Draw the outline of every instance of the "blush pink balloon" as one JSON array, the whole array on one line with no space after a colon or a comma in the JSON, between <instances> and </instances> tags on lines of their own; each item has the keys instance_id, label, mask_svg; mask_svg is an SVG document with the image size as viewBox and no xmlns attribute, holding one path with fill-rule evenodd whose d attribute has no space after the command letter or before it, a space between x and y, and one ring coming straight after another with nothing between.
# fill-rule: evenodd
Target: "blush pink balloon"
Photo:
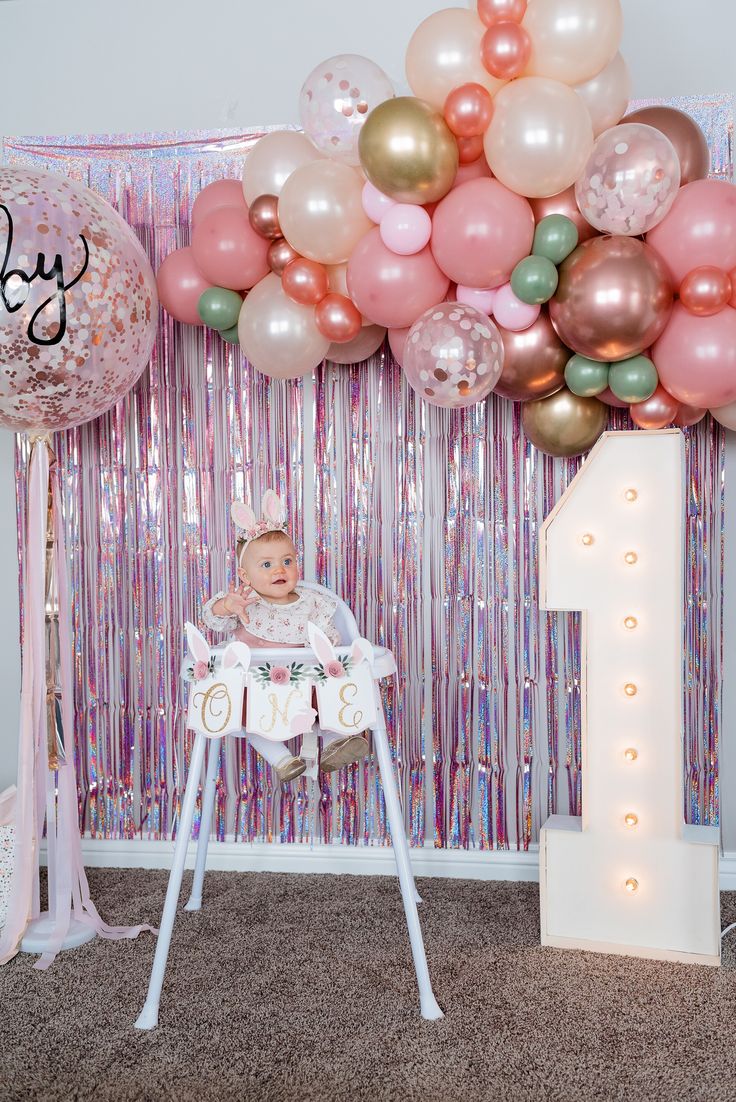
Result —
<instances>
[{"instance_id":1,"label":"blush pink balloon","mask_svg":"<svg viewBox=\"0 0 736 1102\"><path fill-rule=\"evenodd\" d=\"M512 332L520 332L528 328L536 321L542 308L538 305L530 305L522 301L514 293L509 282L496 290L493 312L494 318L499 325Z\"/></svg>"},{"instance_id":2,"label":"blush pink balloon","mask_svg":"<svg viewBox=\"0 0 736 1102\"><path fill-rule=\"evenodd\" d=\"M662 335L653 347L651 355L663 386L679 401L693 406L710 408L726 404L736 399L736 310L728 306L715 315L700 318L689 313L680 303L676 303L670 320Z\"/></svg>"},{"instance_id":3,"label":"blush pink balloon","mask_svg":"<svg viewBox=\"0 0 736 1102\"><path fill-rule=\"evenodd\" d=\"M361 198L363 209L366 215L376 224L380 224L385 214L398 202L382 192L377 188L370 181L366 181L362 191Z\"/></svg>"},{"instance_id":4,"label":"blush pink balloon","mask_svg":"<svg viewBox=\"0 0 736 1102\"><path fill-rule=\"evenodd\" d=\"M225 207L230 207L247 210L241 180L221 179L208 185L197 195L192 208L191 221L192 227L198 223L211 211Z\"/></svg>"},{"instance_id":5,"label":"blush pink balloon","mask_svg":"<svg viewBox=\"0 0 736 1102\"><path fill-rule=\"evenodd\" d=\"M630 415L632 420L639 428L649 430L658 430L671 425L677 416L680 408L680 404L660 383L650 398L630 406Z\"/></svg>"},{"instance_id":6,"label":"blush pink balloon","mask_svg":"<svg viewBox=\"0 0 736 1102\"><path fill-rule=\"evenodd\" d=\"M363 326L358 335L348 343L334 343L329 346L325 359L337 364L346 364L361 363L380 349L386 334L386 328L376 325Z\"/></svg>"},{"instance_id":7,"label":"blush pink balloon","mask_svg":"<svg viewBox=\"0 0 736 1102\"><path fill-rule=\"evenodd\" d=\"M532 46L528 32L518 23L510 21L503 21L492 24L485 33L481 43L481 58L484 66L491 75L502 80L511 80L520 76L528 64Z\"/></svg>"},{"instance_id":8,"label":"blush pink balloon","mask_svg":"<svg viewBox=\"0 0 736 1102\"><path fill-rule=\"evenodd\" d=\"M382 218L380 225L380 232L383 243L393 252L402 255L412 255L422 250L429 242L432 232L432 219L425 209L420 205L398 203L391 207Z\"/></svg>"},{"instance_id":9,"label":"blush pink balloon","mask_svg":"<svg viewBox=\"0 0 736 1102\"><path fill-rule=\"evenodd\" d=\"M408 335L410 331L410 327L406 327L399 329L392 329L388 330L388 339L390 348L393 356L400 367L403 367L405 346Z\"/></svg>"},{"instance_id":10,"label":"blush pink balloon","mask_svg":"<svg viewBox=\"0 0 736 1102\"><path fill-rule=\"evenodd\" d=\"M600 401L613 408L628 409L630 405L627 401L622 401L615 396L608 386L607 388L596 396Z\"/></svg>"},{"instance_id":11,"label":"blush pink balloon","mask_svg":"<svg viewBox=\"0 0 736 1102\"><path fill-rule=\"evenodd\" d=\"M162 306L175 320L192 325L203 325L198 310L199 299L205 290L212 286L200 272L195 262L192 248L188 246L177 250L167 256L160 266L156 277L159 297Z\"/></svg>"},{"instance_id":12,"label":"blush pink balloon","mask_svg":"<svg viewBox=\"0 0 736 1102\"><path fill-rule=\"evenodd\" d=\"M679 288L679 296L681 304L691 313L698 316L709 316L718 312L730 301L733 291L731 279L728 273L712 266L704 266L694 269L686 276Z\"/></svg>"},{"instance_id":13,"label":"blush pink balloon","mask_svg":"<svg viewBox=\"0 0 736 1102\"><path fill-rule=\"evenodd\" d=\"M493 309L498 289L491 289L468 287L461 284L457 286L456 297L456 301L472 306L490 318L493 314Z\"/></svg>"},{"instance_id":14,"label":"blush pink balloon","mask_svg":"<svg viewBox=\"0 0 736 1102\"><path fill-rule=\"evenodd\" d=\"M470 137L460 137L456 139L458 154L459 166L475 163L481 156L484 150L484 140L482 135Z\"/></svg>"},{"instance_id":15,"label":"blush pink balloon","mask_svg":"<svg viewBox=\"0 0 736 1102\"><path fill-rule=\"evenodd\" d=\"M481 178L492 178L492 174L484 155L481 149L481 155L475 160L470 163L466 163L460 162L453 186L453 189L471 180Z\"/></svg>"},{"instance_id":16,"label":"blush pink balloon","mask_svg":"<svg viewBox=\"0 0 736 1102\"><path fill-rule=\"evenodd\" d=\"M363 237L355 249L348 263L347 282L350 296L360 312L377 324L389 328L401 328L411 325L424 310L443 300L449 285L448 277L441 271L428 247L411 256L401 256L390 251L384 244L378 226Z\"/></svg>"},{"instance_id":17,"label":"blush pink balloon","mask_svg":"<svg viewBox=\"0 0 736 1102\"><path fill-rule=\"evenodd\" d=\"M730 272L736 265L736 187L724 180L700 179L681 187L667 216L647 236L647 242L661 255L668 267L677 287L692 269L708 265Z\"/></svg>"},{"instance_id":18,"label":"blush pink balloon","mask_svg":"<svg viewBox=\"0 0 736 1102\"><path fill-rule=\"evenodd\" d=\"M468 286L492 288L507 282L515 265L530 253L534 234L534 215L527 200L509 190L496 180L481 178L456 186L439 204L434 214L431 246L437 265L455 282Z\"/></svg>"},{"instance_id":19,"label":"blush pink balloon","mask_svg":"<svg viewBox=\"0 0 736 1102\"><path fill-rule=\"evenodd\" d=\"M202 273L213 285L234 290L250 289L270 272L268 256L270 242L258 234L250 225L247 206L243 203L240 209L231 207L216 208L205 215L192 231L192 246L195 262Z\"/></svg>"}]
</instances>

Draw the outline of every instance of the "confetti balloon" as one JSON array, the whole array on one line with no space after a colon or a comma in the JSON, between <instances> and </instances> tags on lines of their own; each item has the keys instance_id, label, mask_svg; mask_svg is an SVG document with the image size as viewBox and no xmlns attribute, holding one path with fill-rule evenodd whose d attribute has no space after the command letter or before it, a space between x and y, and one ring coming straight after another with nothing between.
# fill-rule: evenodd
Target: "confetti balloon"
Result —
<instances>
[{"instance_id":1,"label":"confetti balloon","mask_svg":"<svg viewBox=\"0 0 736 1102\"><path fill-rule=\"evenodd\" d=\"M382 69L369 59L356 54L345 54L329 58L316 67L307 78L300 92L300 115L303 129L320 152L331 158L356 166L361 162L358 152L358 139L363 123L372 109L395 94L391 81Z\"/></svg>"},{"instance_id":2,"label":"confetti balloon","mask_svg":"<svg viewBox=\"0 0 736 1102\"><path fill-rule=\"evenodd\" d=\"M596 141L582 175L575 185L576 200L583 215L595 228L605 233L628 236L637 236L646 233L662 221L674 203L680 184L680 168L676 151L667 137L653 127L639 123L625 123L606 130Z\"/></svg>"},{"instance_id":3,"label":"confetti balloon","mask_svg":"<svg viewBox=\"0 0 736 1102\"><path fill-rule=\"evenodd\" d=\"M431 404L445 408L463 408L482 401L494 389L503 369L503 343L498 329L488 318L473 307L457 303L442 303L421 315L410 330L403 353L403 368L410 384L419 395Z\"/></svg>"},{"instance_id":4,"label":"confetti balloon","mask_svg":"<svg viewBox=\"0 0 736 1102\"><path fill-rule=\"evenodd\" d=\"M149 360L158 321L156 283L150 263L133 231L105 201L77 182L31 169L2 167L0 177L0 425L15 431L61 430L89 421L111 408L137 381Z\"/></svg>"}]
</instances>

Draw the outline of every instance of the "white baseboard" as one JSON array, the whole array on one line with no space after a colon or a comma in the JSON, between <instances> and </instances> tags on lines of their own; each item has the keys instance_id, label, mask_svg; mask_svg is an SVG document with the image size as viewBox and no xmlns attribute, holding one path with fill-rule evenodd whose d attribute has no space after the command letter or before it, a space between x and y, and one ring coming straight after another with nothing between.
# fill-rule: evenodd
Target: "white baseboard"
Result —
<instances>
[{"instance_id":1,"label":"white baseboard","mask_svg":"<svg viewBox=\"0 0 736 1102\"><path fill-rule=\"evenodd\" d=\"M337 844L325 845L262 843L249 844L227 841L209 844L207 869L222 871L270 871L290 873L318 873L364 875L395 875L396 870L391 847L354 847ZM508 881L538 881L538 846L531 847L529 851L508 851L446 850L428 846L411 850L412 867L416 876ZM173 857L174 842L147 840L108 840L85 837L81 840L84 865L91 867L170 869ZM736 852L722 854L720 861L720 890L736 890ZM187 868L193 868L197 844L191 842L187 856Z\"/></svg>"}]
</instances>

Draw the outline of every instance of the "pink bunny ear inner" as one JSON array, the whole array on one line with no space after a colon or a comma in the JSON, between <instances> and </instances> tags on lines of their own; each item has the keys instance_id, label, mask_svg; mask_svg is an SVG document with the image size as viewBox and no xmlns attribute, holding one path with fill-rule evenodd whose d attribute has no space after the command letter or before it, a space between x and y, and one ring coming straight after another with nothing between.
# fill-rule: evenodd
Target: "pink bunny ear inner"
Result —
<instances>
[{"instance_id":1,"label":"pink bunny ear inner","mask_svg":"<svg viewBox=\"0 0 736 1102\"><path fill-rule=\"evenodd\" d=\"M365 660L371 666L373 662L373 648L371 643L366 639L360 637L353 642L351 652L351 656L354 663L358 664Z\"/></svg>"},{"instance_id":2,"label":"pink bunny ear inner","mask_svg":"<svg viewBox=\"0 0 736 1102\"><path fill-rule=\"evenodd\" d=\"M222 662L223 668L228 669L240 664L246 672L250 665L251 655L250 648L244 643L240 641L234 641L227 646L224 653Z\"/></svg>"},{"instance_id":3,"label":"pink bunny ear inner","mask_svg":"<svg viewBox=\"0 0 736 1102\"><path fill-rule=\"evenodd\" d=\"M192 623L188 622L185 625L187 640L190 652L195 660L207 663L210 657L210 647L206 640L199 630Z\"/></svg>"},{"instance_id":4,"label":"pink bunny ear inner","mask_svg":"<svg viewBox=\"0 0 736 1102\"><path fill-rule=\"evenodd\" d=\"M285 509L279 497L273 490L268 489L263 496L262 507L263 516L274 523L281 524L285 518Z\"/></svg>"},{"instance_id":5,"label":"pink bunny ear inner","mask_svg":"<svg viewBox=\"0 0 736 1102\"><path fill-rule=\"evenodd\" d=\"M246 530L250 530L254 528L256 524L256 518L252 509L244 503L239 501L236 501L231 504L231 518L238 527Z\"/></svg>"},{"instance_id":6,"label":"pink bunny ear inner","mask_svg":"<svg viewBox=\"0 0 736 1102\"><path fill-rule=\"evenodd\" d=\"M308 622L308 635L312 649L322 664L334 660L336 655L333 647L325 633L320 629L310 622Z\"/></svg>"}]
</instances>

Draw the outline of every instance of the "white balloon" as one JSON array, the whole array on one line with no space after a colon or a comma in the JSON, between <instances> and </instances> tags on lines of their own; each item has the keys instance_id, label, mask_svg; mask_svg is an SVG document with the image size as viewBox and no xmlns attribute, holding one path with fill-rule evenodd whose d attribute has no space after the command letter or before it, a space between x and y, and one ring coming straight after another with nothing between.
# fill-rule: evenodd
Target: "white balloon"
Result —
<instances>
[{"instance_id":1,"label":"white balloon","mask_svg":"<svg viewBox=\"0 0 736 1102\"><path fill-rule=\"evenodd\" d=\"M619 51L610 62L600 72L586 82L575 86L574 90L584 102L590 115L595 138L599 136L603 131L619 123L625 114L631 94L631 79L628 67Z\"/></svg>"}]
</instances>

